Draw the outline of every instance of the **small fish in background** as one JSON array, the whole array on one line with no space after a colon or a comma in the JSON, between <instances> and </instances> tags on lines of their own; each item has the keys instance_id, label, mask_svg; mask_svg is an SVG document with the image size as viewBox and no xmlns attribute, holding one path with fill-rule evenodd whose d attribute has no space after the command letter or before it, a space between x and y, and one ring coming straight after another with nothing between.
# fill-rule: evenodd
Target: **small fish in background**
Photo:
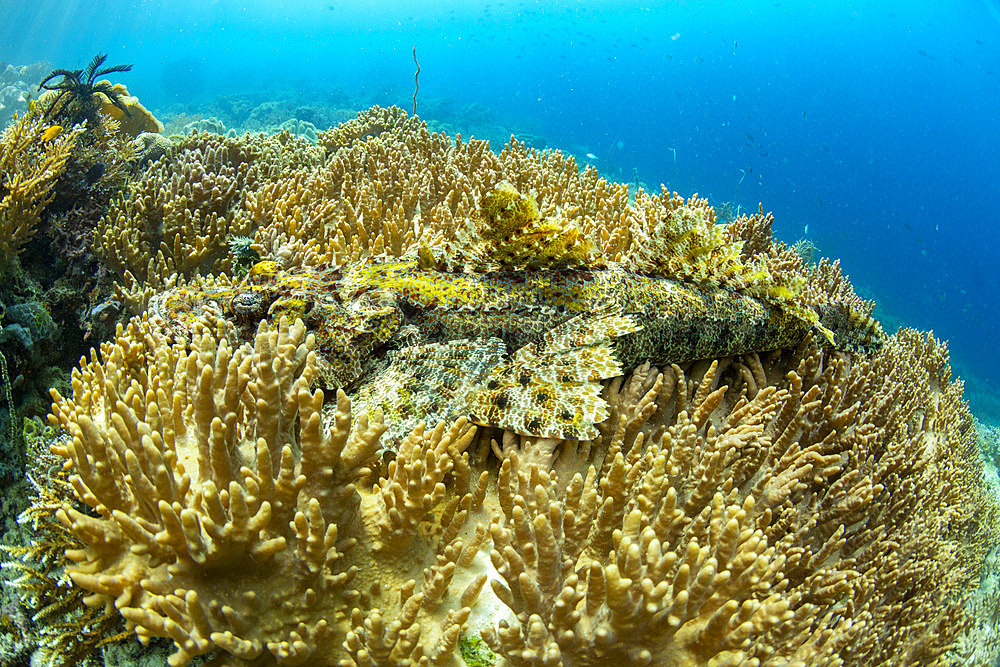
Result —
<instances>
[{"instance_id":1,"label":"small fish in background","mask_svg":"<svg viewBox=\"0 0 1000 667\"><path fill-rule=\"evenodd\" d=\"M597 160L598 158L595 154L591 152L588 152L584 155L589 159L593 160Z\"/></svg>"},{"instance_id":2,"label":"small fish in background","mask_svg":"<svg viewBox=\"0 0 1000 667\"><path fill-rule=\"evenodd\" d=\"M62 132L63 128L58 125L53 125L48 128L43 132L41 137L41 141L46 142L50 141L56 137Z\"/></svg>"}]
</instances>

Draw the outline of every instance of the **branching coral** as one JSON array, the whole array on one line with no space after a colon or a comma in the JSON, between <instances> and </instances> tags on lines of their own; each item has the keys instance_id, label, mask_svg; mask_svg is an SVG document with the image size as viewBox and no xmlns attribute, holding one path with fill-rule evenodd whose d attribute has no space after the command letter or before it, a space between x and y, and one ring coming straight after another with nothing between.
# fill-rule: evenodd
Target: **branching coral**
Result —
<instances>
[{"instance_id":1,"label":"branching coral","mask_svg":"<svg viewBox=\"0 0 1000 667\"><path fill-rule=\"evenodd\" d=\"M335 618L324 615L334 600L344 595L355 572L338 564L352 545L348 536L338 536L338 523L346 526L357 504L352 481L366 474L381 425L360 423L350 436L349 401L341 395L332 430L321 426L322 393L308 391L314 362L301 324L258 335L255 349L232 349L207 330L190 346L164 344L145 323L133 322L116 345L104 345L105 365L94 362L74 376L75 401L61 401L58 420L72 432L73 441L57 452L74 462L73 484L81 500L95 510L96 518L68 507L59 513L60 522L90 546L66 554L80 564L69 571L76 584L90 591L89 606L118 609L143 641L155 636L171 636L179 647L170 664L183 665L192 657L219 648L244 659L257 658L266 651L284 664L304 664ZM248 573L259 582L257 587L244 588L241 582ZM149 569L136 578L135 557ZM232 600L228 591L243 589Z\"/></svg>"},{"instance_id":2,"label":"branching coral","mask_svg":"<svg viewBox=\"0 0 1000 667\"><path fill-rule=\"evenodd\" d=\"M678 366L658 378L651 369L635 378L633 391L622 393L636 407L622 410L603 460L602 477L576 477L564 491L545 478L520 488L528 548L508 530L506 556L496 564L507 585L493 584L500 598L512 600L520 624L486 632L486 641L517 664L582 664L592 657L650 664L739 664L791 659L820 664L936 664L961 630L961 591L973 583L995 529L977 524L978 535L954 526L972 520L977 510L996 517L996 503L977 482L965 408L944 398L954 387L932 388L943 369L937 362L931 373L885 374L932 340L904 331L872 361L852 365L842 358L822 359L814 347L764 363L754 357L738 364L714 363L692 380ZM923 412L944 399L948 436L926 423ZM972 497L934 481L958 471L976 490ZM588 535L584 549L566 549L567 516ZM922 398L885 415L886 398L902 391ZM912 638L888 627L903 620L902 604L920 612L904 618ZM764 386L755 380L786 373L788 379ZM925 495L915 489L924 482L946 492ZM941 436L953 440L952 449L933 444ZM646 411L652 397L659 410ZM505 539L494 532L494 548Z\"/></svg>"},{"instance_id":3,"label":"branching coral","mask_svg":"<svg viewBox=\"0 0 1000 667\"><path fill-rule=\"evenodd\" d=\"M941 346L921 333L901 332L870 360L826 355L817 347L664 369L646 366L605 389L614 411L597 440L577 443L506 437L507 446L490 445L501 433L473 431L465 421L415 429L388 464L378 460L382 423L351 419L350 402L341 392L333 406L308 386L316 371L313 344L300 323L258 333L254 345L231 349L221 331L201 326L190 342L165 340L148 321L135 320L73 375L74 398L56 397L54 419L74 437L59 453L72 465L74 490L95 516L64 508L58 518L85 547L71 552L70 575L93 607L119 610L142 640L167 635L177 643L173 666L215 649L258 664L456 664L461 638L481 632L491 649L511 664L592 664L597 661L676 665L802 662L809 664L938 664L962 630L963 594L974 583L998 516L997 506L978 481L977 442Z\"/></svg>"},{"instance_id":4,"label":"branching coral","mask_svg":"<svg viewBox=\"0 0 1000 667\"><path fill-rule=\"evenodd\" d=\"M352 415L350 398L317 390L318 344L301 322L279 317L241 346L226 319L198 311L166 333L154 319L135 318L73 372L73 397L54 395L53 421L72 437L54 451L65 459L82 512L67 504L57 513L62 526L83 546L69 551L68 573L90 607L122 616L142 642L166 636L176 644L171 666L214 652L227 665L456 665L477 636L498 660L514 665L657 664L945 665L969 618L963 596L974 586L1000 514L981 478L978 446L959 383L951 380L945 347L926 334L902 330L871 354L835 352L814 337L788 349L656 367L646 364L600 386L611 413L592 441L558 440L476 428L465 420L409 427L397 448L383 448L383 413ZM771 241L770 218L761 212L719 226L706 202L668 194L629 198L627 186L608 183L557 152L531 151L515 141L496 155L483 143L434 134L399 111L375 109L327 136L325 164L296 149L246 157L254 144L194 135L157 162L101 228L105 254L123 275L146 276L136 293L231 267L210 254L236 232L250 234L268 272L413 252L429 266L486 213L499 183L508 183L519 230L549 221L590 240L595 262L631 262L691 283L739 287L777 304L831 317L870 313L833 262L806 266L793 250ZM191 297L231 285L222 274L188 290ZM115 239L120 230L131 230L133 251ZM201 249L192 264L182 266L184 251Z\"/></svg>"},{"instance_id":5,"label":"branching coral","mask_svg":"<svg viewBox=\"0 0 1000 667\"><path fill-rule=\"evenodd\" d=\"M123 197L115 201L97 226L98 248L107 264L124 281L119 299L131 304L135 312L142 309L152 291L200 275L210 275L233 271L228 254L228 239L252 232L256 225L255 220L241 210L244 199L257 188L319 158L317 149L289 135L233 139L203 133L190 135L164 149L165 154L129 185Z\"/></svg>"},{"instance_id":6,"label":"branching coral","mask_svg":"<svg viewBox=\"0 0 1000 667\"><path fill-rule=\"evenodd\" d=\"M64 170L82 130L78 127L66 130L45 120L41 107L33 103L28 112L17 119L5 130L0 138L0 224L0 263L7 265L21 250L23 246L36 233L43 211L55 195L53 188Z\"/></svg>"},{"instance_id":7,"label":"branching coral","mask_svg":"<svg viewBox=\"0 0 1000 667\"><path fill-rule=\"evenodd\" d=\"M408 117L406 113L400 109L395 107L386 109L375 107L354 118L326 131L320 132L318 136L318 143L326 149L327 153L333 153L341 148L349 146L355 143L378 137L386 132L397 135L409 133L420 127L421 122L414 117Z\"/></svg>"},{"instance_id":8,"label":"branching coral","mask_svg":"<svg viewBox=\"0 0 1000 667\"><path fill-rule=\"evenodd\" d=\"M34 492L29 507L18 518L19 524L31 526L31 542L22 546L0 545L0 552L5 553L9 559L1 565L14 575L5 584L17 591L19 603L30 614L22 631L21 640L33 647L46 666L74 665L93 654L96 649L128 637L120 615L113 609L85 607L81 603L87 592L74 586L65 572L67 550L78 549L85 546L54 518L64 504L73 503L72 489L66 479L69 473L62 468L60 459L47 450L49 443L59 437L51 426L43 428L37 420L25 420L24 434L28 450L28 479Z\"/></svg>"},{"instance_id":9,"label":"branching coral","mask_svg":"<svg viewBox=\"0 0 1000 667\"><path fill-rule=\"evenodd\" d=\"M770 227L748 224L745 216L728 226L716 224L712 208L701 198L686 200L666 192L653 197L641 192L630 205L628 185L607 183L592 168L580 172L574 160L556 151L535 151L514 140L498 154L491 152L487 142L429 133L425 125L399 110L373 108L321 135L320 144L327 149L328 159L323 163L303 149L285 150L281 154L305 156L292 168L243 189L244 195L226 206L242 233L254 233L255 250L264 258L277 260L284 268L341 264L384 253L399 256L422 245L438 249L466 238L500 183L534 205L533 222L521 230L529 240L534 229L563 230L557 250L585 248L589 262L622 262L634 270L663 273L682 280L743 287L759 285L761 295L781 302L800 295L804 288L804 267L765 259L759 252L743 253L741 249L755 247L742 228L766 238L765 252L771 246ZM127 262L119 260L126 248L116 248L116 239L135 235L128 222L136 216L119 214L107 217L103 245L111 264L130 271L139 284L127 280L130 293L141 288L146 270L154 274L144 278L149 288L159 288L175 269L166 263L147 261L146 250ZM119 207L120 211L140 206L145 197L166 196L163 176L153 170ZM227 270L224 265L198 266L176 267L184 277ZM212 171L209 155L190 155L187 161ZM156 239L139 244L150 245L149 258L156 257ZM199 257L199 249L186 241L184 247ZM176 209L192 208L192 203L178 200ZM525 252L524 248L507 248L506 252ZM245 144L250 138L224 141Z\"/></svg>"}]
</instances>

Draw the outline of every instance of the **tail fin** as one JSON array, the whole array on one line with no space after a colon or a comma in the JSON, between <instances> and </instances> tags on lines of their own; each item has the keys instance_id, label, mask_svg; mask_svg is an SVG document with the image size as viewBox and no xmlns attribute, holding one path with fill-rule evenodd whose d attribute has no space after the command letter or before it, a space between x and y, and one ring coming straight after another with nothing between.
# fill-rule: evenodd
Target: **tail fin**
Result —
<instances>
[{"instance_id":1,"label":"tail fin","mask_svg":"<svg viewBox=\"0 0 1000 667\"><path fill-rule=\"evenodd\" d=\"M821 324L834 333L834 346L837 350L856 352L874 352L881 348L886 339L886 335L883 331L879 322L872 317L844 303L830 303L818 307Z\"/></svg>"}]
</instances>

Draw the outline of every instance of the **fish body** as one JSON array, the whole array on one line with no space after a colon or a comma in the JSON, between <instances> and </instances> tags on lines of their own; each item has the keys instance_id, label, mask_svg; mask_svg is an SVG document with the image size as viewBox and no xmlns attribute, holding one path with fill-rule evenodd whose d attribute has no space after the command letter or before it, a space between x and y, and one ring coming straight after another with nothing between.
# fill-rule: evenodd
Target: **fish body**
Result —
<instances>
[{"instance_id":1,"label":"fish body","mask_svg":"<svg viewBox=\"0 0 1000 667\"><path fill-rule=\"evenodd\" d=\"M52 125L45 130L42 134L41 139L42 142L50 141L58 136L62 133L63 129L60 125Z\"/></svg>"},{"instance_id":2,"label":"fish body","mask_svg":"<svg viewBox=\"0 0 1000 667\"><path fill-rule=\"evenodd\" d=\"M674 210L624 265L606 260L583 231L562 215L542 218L533 199L503 182L481 198L479 213L453 232L453 240L432 248L423 244L405 256L370 257L338 266L284 269L275 261L258 262L239 285L217 289L201 286L179 288L154 297L149 308L165 322L184 327L207 309L231 322L244 340L251 340L260 323L302 320L314 336L320 359L319 383L348 390L359 409L383 411L391 434L404 434L421 419L432 423L465 415L473 422L529 435L567 439L592 439L609 412L599 383L643 362L666 364L794 347L815 331L827 345L844 350L874 350L884 337L876 321L837 298L810 300L799 295L806 276L785 271L776 278L762 257L743 257L742 248L697 197Z\"/></svg>"},{"instance_id":3,"label":"fish body","mask_svg":"<svg viewBox=\"0 0 1000 667\"><path fill-rule=\"evenodd\" d=\"M396 413L400 433L418 421L466 415L474 422L507 428L526 435L583 439L596 435L593 425L608 417L598 383L644 361L666 364L797 346L816 329L805 320L781 307L726 287L693 284L662 276L643 275L612 263L605 266L484 271L446 271L411 257L366 260L340 267L283 270L274 262L259 262L242 282L230 289L197 291L185 287L155 297L150 309L168 322L181 322L208 307L234 323L249 341L259 322L301 318L315 337L322 368L320 383L345 389L370 409ZM881 332L871 319L857 320L833 310L818 317L834 335L833 345L845 349L877 348Z\"/></svg>"},{"instance_id":4,"label":"fish body","mask_svg":"<svg viewBox=\"0 0 1000 667\"><path fill-rule=\"evenodd\" d=\"M400 321L416 327L423 342L439 342L453 339L498 337L513 351L538 340L548 331L576 317L609 309L629 318L642 328L610 340L623 367L643 362L672 363L788 347L800 343L812 328L780 309L734 290L708 286L702 287L664 277L641 275L614 264L600 269L553 269L449 273L419 268L416 261L392 261L358 265L347 272L341 284L345 294L361 295L368 290L382 290L392 295L393 307L400 309Z\"/></svg>"}]
</instances>

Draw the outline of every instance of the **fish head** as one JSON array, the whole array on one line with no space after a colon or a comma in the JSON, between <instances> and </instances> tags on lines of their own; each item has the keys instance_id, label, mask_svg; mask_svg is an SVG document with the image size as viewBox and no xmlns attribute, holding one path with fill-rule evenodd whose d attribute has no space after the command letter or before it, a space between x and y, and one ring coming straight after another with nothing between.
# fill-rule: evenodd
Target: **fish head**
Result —
<instances>
[{"instance_id":1,"label":"fish head","mask_svg":"<svg viewBox=\"0 0 1000 667\"><path fill-rule=\"evenodd\" d=\"M380 352L399 330L404 318L395 293L371 284L360 284L347 276L341 267L311 268L284 270L274 261L262 261L252 267L230 301L230 312L235 319L252 322L263 320L276 324L284 317L291 323L300 318L316 340L319 366L318 381L327 388L348 388L364 375Z\"/></svg>"},{"instance_id":2,"label":"fish head","mask_svg":"<svg viewBox=\"0 0 1000 667\"><path fill-rule=\"evenodd\" d=\"M282 292L280 282L282 271L277 262L271 261L261 261L252 266L245 277L235 288L227 304L226 313L239 322L258 322L268 316L271 305L279 298Z\"/></svg>"}]
</instances>

